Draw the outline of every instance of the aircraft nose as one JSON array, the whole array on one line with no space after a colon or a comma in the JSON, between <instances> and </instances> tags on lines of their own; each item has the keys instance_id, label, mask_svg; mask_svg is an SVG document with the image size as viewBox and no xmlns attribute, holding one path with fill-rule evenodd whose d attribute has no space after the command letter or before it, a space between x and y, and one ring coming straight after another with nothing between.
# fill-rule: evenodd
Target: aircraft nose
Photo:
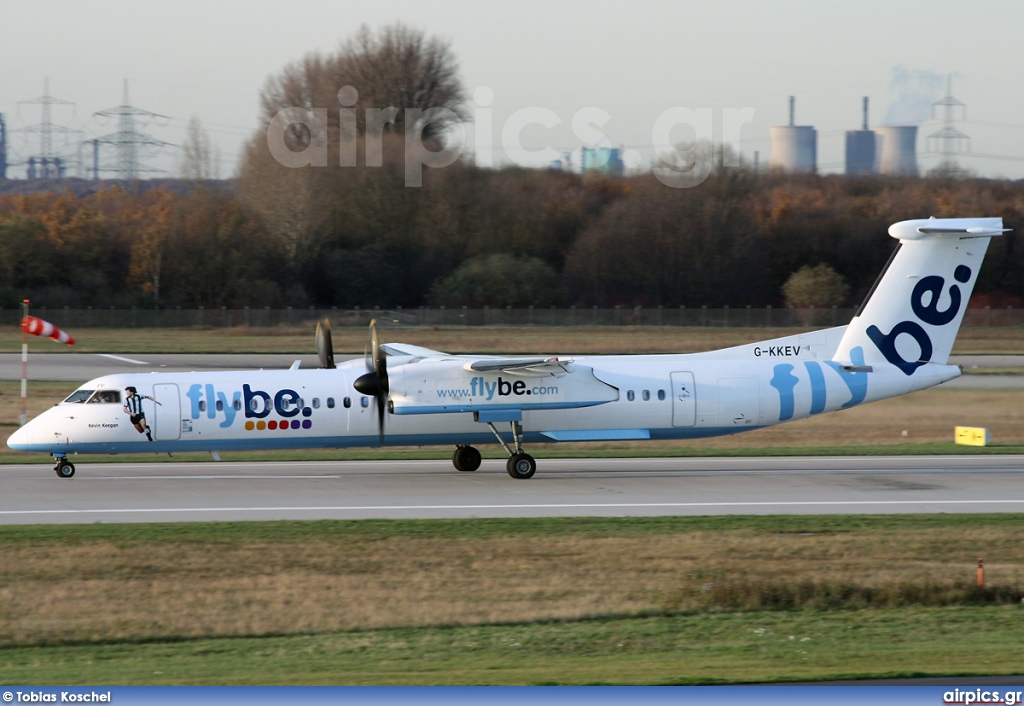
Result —
<instances>
[{"instance_id":1,"label":"aircraft nose","mask_svg":"<svg viewBox=\"0 0 1024 706\"><path fill-rule=\"evenodd\" d=\"M8 437L7 442L8 447L14 450L22 450L29 440L28 423L18 429Z\"/></svg>"},{"instance_id":2,"label":"aircraft nose","mask_svg":"<svg viewBox=\"0 0 1024 706\"><path fill-rule=\"evenodd\" d=\"M48 425L44 423L38 417L29 421L11 434L7 440L7 446L13 450L24 451L38 450L36 446L41 443L46 443L45 435Z\"/></svg>"}]
</instances>

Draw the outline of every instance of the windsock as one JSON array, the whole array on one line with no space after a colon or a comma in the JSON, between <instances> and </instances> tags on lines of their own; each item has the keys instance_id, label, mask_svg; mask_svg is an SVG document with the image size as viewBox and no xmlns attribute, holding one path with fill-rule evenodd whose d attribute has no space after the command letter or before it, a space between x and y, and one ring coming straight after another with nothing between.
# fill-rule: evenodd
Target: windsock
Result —
<instances>
[{"instance_id":1,"label":"windsock","mask_svg":"<svg viewBox=\"0 0 1024 706\"><path fill-rule=\"evenodd\" d=\"M36 317L28 316L21 321L21 326L27 333L38 336L45 336L55 341L69 345L74 345L74 338L64 331L52 324Z\"/></svg>"}]
</instances>

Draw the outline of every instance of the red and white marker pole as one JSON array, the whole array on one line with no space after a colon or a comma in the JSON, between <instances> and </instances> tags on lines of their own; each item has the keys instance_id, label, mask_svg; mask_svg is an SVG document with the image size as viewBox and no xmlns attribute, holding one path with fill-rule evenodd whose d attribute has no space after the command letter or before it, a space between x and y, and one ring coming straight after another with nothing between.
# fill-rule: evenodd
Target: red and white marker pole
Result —
<instances>
[{"instance_id":1,"label":"red and white marker pole","mask_svg":"<svg viewBox=\"0 0 1024 706\"><path fill-rule=\"evenodd\" d=\"M55 341L73 346L75 342L73 337L66 332L46 321L28 315L30 301L26 299L23 302L23 318L21 324L23 332L22 359L21 408L20 424L24 425L27 418L27 384L28 362L28 335L45 336Z\"/></svg>"},{"instance_id":2,"label":"red and white marker pole","mask_svg":"<svg viewBox=\"0 0 1024 706\"><path fill-rule=\"evenodd\" d=\"M27 386L28 364L28 332L27 327L23 325L22 363L21 394L20 426L24 426L27 419ZM26 299L22 302L23 314L23 321L28 318L28 314L30 301Z\"/></svg>"}]
</instances>

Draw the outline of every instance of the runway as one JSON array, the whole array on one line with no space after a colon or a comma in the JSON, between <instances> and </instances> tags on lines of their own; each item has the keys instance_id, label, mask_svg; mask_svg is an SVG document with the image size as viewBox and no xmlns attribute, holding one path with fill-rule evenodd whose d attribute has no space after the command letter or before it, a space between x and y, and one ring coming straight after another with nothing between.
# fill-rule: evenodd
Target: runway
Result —
<instances>
[{"instance_id":1,"label":"runway","mask_svg":"<svg viewBox=\"0 0 1024 706\"><path fill-rule=\"evenodd\" d=\"M78 473L70 480L58 479L47 464L0 466L0 524L218 521L305 519L428 518L770 514L830 514L1024 512L1024 456L864 457L640 459L541 459L537 476L526 482L508 478L502 461L487 460L477 473L457 473L447 461L90 464L87 458L78 459Z\"/></svg>"}]
</instances>

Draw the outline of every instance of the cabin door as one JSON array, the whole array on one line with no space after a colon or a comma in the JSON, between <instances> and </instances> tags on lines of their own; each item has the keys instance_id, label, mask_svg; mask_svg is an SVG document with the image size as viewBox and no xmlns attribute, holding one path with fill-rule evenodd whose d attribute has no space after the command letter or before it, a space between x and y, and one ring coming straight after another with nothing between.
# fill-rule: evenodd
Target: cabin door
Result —
<instances>
[{"instance_id":1,"label":"cabin door","mask_svg":"<svg viewBox=\"0 0 1024 706\"><path fill-rule=\"evenodd\" d=\"M181 430L181 419L179 390L177 384L158 384L153 386L153 396L159 404L154 404L155 410L151 423L155 440L176 440L180 438Z\"/></svg>"}]
</instances>

